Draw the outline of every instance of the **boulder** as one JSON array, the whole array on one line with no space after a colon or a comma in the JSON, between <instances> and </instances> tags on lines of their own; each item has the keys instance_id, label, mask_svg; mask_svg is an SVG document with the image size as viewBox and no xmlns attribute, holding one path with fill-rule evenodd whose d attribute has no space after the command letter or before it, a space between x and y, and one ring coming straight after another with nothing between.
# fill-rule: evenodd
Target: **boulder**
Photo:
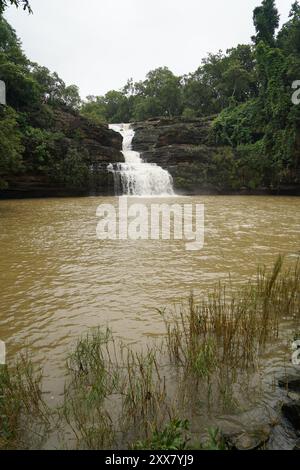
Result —
<instances>
[{"instance_id":1,"label":"boulder","mask_svg":"<svg viewBox=\"0 0 300 470\"><path fill-rule=\"evenodd\" d=\"M291 392L295 392L296 394L300 394L300 379L299 377L291 376L289 377L288 377L281 379L278 381L279 387L284 388L286 391Z\"/></svg>"},{"instance_id":2,"label":"boulder","mask_svg":"<svg viewBox=\"0 0 300 470\"><path fill-rule=\"evenodd\" d=\"M224 440L228 449L233 450L255 450L262 449L266 445L270 438L271 428L267 425L260 428L256 428L251 430L246 430L232 434L228 435L223 435Z\"/></svg>"},{"instance_id":3,"label":"boulder","mask_svg":"<svg viewBox=\"0 0 300 470\"><path fill-rule=\"evenodd\" d=\"M298 439L293 449L294 450L300 450L300 439Z\"/></svg>"},{"instance_id":4,"label":"boulder","mask_svg":"<svg viewBox=\"0 0 300 470\"><path fill-rule=\"evenodd\" d=\"M281 410L283 415L286 419L293 427L298 433L300 430L300 399L299 401L295 401L288 403L283 404Z\"/></svg>"}]
</instances>

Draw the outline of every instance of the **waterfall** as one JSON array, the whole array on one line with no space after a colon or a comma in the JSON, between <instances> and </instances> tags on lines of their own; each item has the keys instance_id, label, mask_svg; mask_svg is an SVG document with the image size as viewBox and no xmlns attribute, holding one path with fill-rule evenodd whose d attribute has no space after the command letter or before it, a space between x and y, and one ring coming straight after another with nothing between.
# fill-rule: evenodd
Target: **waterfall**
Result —
<instances>
[{"instance_id":1,"label":"waterfall","mask_svg":"<svg viewBox=\"0 0 300 470\"><path fill-rule=\"evenodd\" d=\"M125 163L109 164L108 171L112 172L114 176L115 188L116 195L143 196L167 196L174 195L173 186L173 180L170 174L165 170L155 164L145 163L142 159L140 153L132 150L132 143L135 133L130 124L113 124L108 127L116 132L119 132L123 138L123 154L125 159Z\"/></svg>"}]
</instances>

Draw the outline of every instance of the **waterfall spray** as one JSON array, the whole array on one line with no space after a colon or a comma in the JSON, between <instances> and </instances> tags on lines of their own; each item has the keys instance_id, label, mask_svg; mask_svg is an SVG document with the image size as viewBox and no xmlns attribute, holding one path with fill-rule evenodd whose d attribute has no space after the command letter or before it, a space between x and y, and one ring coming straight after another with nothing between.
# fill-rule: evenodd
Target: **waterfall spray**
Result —
<instances>
[{"instance_id":1,"label":"waterfall spray","mask_svg":"<svg viewBox=\"0 0 300 470\"><path fill-rule=\"evenodd\" d=\"M111 124L110 129L120 133L123 138L123 154L125 159L125 163L111 164L108 167L108 171L112 172L114 176L116 195L140 196L169 196L174 195L173 186L173 181L171 175L165 170L155 164L145 163L142 159L140 153L132 150L132 143L135 133L130 124Z\"/></svg>"}]
</instances>

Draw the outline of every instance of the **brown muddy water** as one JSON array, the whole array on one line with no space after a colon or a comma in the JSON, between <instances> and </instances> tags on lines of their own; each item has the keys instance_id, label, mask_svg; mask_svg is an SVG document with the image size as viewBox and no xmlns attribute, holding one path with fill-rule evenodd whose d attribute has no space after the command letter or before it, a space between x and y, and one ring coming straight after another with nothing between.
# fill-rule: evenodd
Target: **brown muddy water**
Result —
<instances>
[{"instance_id":1,"label":"brown muddy water","mask_svg":"<svg viewBox=\"0 0 300 470\"><path fill-rule=\"evenodd\" d=\"M98 240L96 236L97 217L95 212L100 203L118 205L118 198L80 198L0 201L0 339L6 342L8 358L13 359L16 354L27 347L32 353L34 361L43 365L45 373L45 388L52 403L57 403L62 392L66 356L78 337L94 326L111 327L115 337L138 347L150 343L164 333L164 323L156 309L171 306L187 299L191 291L197 296L208 291L217 281L230 279L237 285L255 275L258 264L270 267L279 253L285 255L287 263L296 259L300 252L300 198L219 196L159 199L159 203L205 203L205 247L199 251L186 251L184 240L137 241ZM288 321L281 342L268 348L265 354L265 366L261 373L265 388L252 420L267 415L283 393L272 386L278 374L291 369L288 346L293 330ZM286 430L280 429L270 445L286 447ZM250 418L245 413L239 417L218 418L233 427ZM153 200L138 199L149 205Z\"/></svg>"}]
</instances>

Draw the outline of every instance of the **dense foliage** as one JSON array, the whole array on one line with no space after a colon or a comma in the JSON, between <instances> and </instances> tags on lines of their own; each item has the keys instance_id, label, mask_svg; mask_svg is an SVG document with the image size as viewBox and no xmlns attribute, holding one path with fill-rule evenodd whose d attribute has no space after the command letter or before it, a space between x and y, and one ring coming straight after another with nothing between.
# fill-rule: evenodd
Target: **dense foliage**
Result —
<instances>
[{"instance_id":1,"label":"dense foliage","mask_svg":"<svg viewBox=\"0 0 300 470\"><path fill-rule=\"evenodd\" d=\"M208 58L203 59L201 66L193 73L182 77L176 77L167 67L161 67L148 73L145 81L135 83L130 79L121 91L110 91L104 96L89 96L82 107L82 113L99 121L107 122L124 122L142 120L158 116L166 116L170 117L182 115L188 118L194 118L218 113L233 101L243 102L257 94L257 84L255 72L254 54L253 49L250 45L240 45L226 53L209 54Z\"/></svg>"},{"instance_id":2,"label":"dense foliage","mask_svg":"<svg viewBox=\"0 0 300 470\"><path fill-rule=\"evenodd\" d=\"M209 54L194 73L179 77L174 75L168 68L162 67L149 72L144 81L136 82L130 79L121 91L111 90L104 96L90 96L82 103L76 85L67 86L56 73L51 73L47 68L29 61L23 52L18 38L1 13L9 3L31 10L27 0L0 0L0 78L6 82L8 107L0 109L0 187L4 186L7 175L22 171L42 174L66 185L82 185L86 176L86 169L76 147L58 144L64 142L65 136L53 126L54 115L57 109L64 109L70 112L77 112L95 123L140 121L159 116L173 117L181 116L189 120L216 115L211 136L212 142L221 147L230 146L230 159L216 158L207 172L214 175L214 179L222 178L222 172L228 174L229 187L235 189L244 185L251 188L262 186L276 189L282 184L299 184L300 128L300 105L292 104L293 84L300 79L300 6L297 1L292 5L289 19L278 32L279 16L274 0L264 0L254 11L253 18L256 31L251 44L241 44L223 53ZM65 171L72 172L67 178Z\"/></svg>"},{"instance_id":3,"label":"dense foliage","mask_svg":"<svg viewBox=\"0 0 300 470\"><path fill-rule=\"evenodd\" d=\"M261 6L255 8L253 17L256 34L252 39L252 44L240 45L223 53L209 54L194 73L179 78L166 68L159 68L149 73L145 81L136 83L130 80L121 91L110 91L104 96L97 97L89 96L82 107L82 113L98 121L118 122L137 121L159 116L182 116L188 119L193 119L218 114L213 127L213 139L217 145L229 145L234 151L234 158L226 168L226 172L230 174L227 183L233 190L244 185L253 189L259 186L277 189L282 184L299 184L300 130L300 106L295 106L292 102L292 86L295 81L300 79L300 6L297 1L293 3L287 23L277 32L279 25L279 14L274 0L263 0ZM236 182L231 185L229 180Z\"/></svg>"},{"instance_id":4,"label":"dense foliage","mask_svg":"<svg viewBox=\"0 0 300 470\"><path fill-rule=\"evenodd\" d=\"M7 187L6 179L13 174L23 172L43 175L55 182L62 182L67 186L81 186L86 170L75 148L70 147L65 151L65 134L57 132L53 123L55 111L64 110L74 112L80 107L80 98L78 89L75 85L67 86L56 73L52 73L47 69L29 61L22 51L21 44L14 31L4 18L0 14L0 79L6 83L7 99L8 107L0 106L0 189ZM27 2L18 2L27 6ZM8 2L1 2L1 6ZM66 177L66 168L69 172ZM70 162L75 162L73 166Z\"/></svg>"},{"instance_id":5,"label":"dense foliage","mask_svg":"<svg viewBox=\"0 0 300 470\"><path fill-rule=\"evenodd\" d=\"M261 8L255 10L254 15L257 35L254 39L256 43L254 50L255 65L254 70L257 82L257 93L243 104L235 102L221 112L213 125L217 143L228 144L236 148L242 162L248 161L248 168L252 167L255 172L254 186L263 185L276 188L285 183L292 184L299 184L300 132L300 106L292 103L292 84L300 78L300 5L296 1L292 6L289 19L275 38L275 29L278 24L278 15L274 5L274 1L265 0Z\"/></svg>"}]
</instances>

